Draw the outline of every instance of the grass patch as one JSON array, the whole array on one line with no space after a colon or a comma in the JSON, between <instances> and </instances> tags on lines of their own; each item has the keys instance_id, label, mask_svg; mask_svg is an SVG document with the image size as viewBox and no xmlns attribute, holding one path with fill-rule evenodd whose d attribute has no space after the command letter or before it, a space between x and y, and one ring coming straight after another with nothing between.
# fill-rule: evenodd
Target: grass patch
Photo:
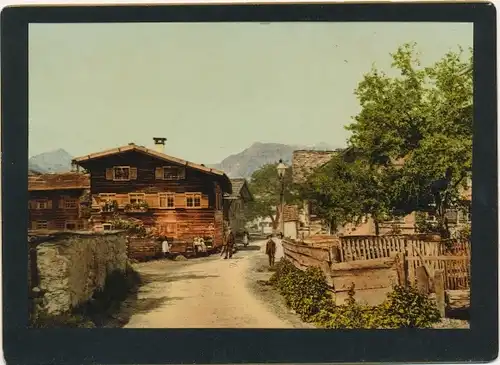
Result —
<instances>
[{"instance_id":1,"label":"grass patch","mask_svg":"<svg viewBox=\"0 0 500 365\"><path fill-rule=\"evenodd\" d=\"M383 303L377 306L370 306L358 303L354 298L354 286L350 288L348 300L342 305L336 305L331 297L324 275L319 268L309 268L305 271L299 270L289 262L283 259L276 266L276 270L269 282L283 295L287 305L299 315L303 321L313 323L319 327L335 329L358 329L362 328L373 329L414 328L428 328L440 320L439 312L432 301L426 296L421 294L413 287L406 288L399 286L395 286Z\"/></svg>"}]
</instances>

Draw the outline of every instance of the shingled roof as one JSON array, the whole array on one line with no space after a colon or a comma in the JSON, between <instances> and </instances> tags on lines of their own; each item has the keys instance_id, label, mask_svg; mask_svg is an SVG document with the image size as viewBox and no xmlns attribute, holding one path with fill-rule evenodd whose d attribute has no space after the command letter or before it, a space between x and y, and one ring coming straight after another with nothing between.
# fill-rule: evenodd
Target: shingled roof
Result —
<instances>
[{"instance_id":1,"label":"shingled roof","mask_svg":"<svg viewBox=\"0 0 500 365\"><path fill-rule=\"evenodd\" d=\"M69 173L48 174L32 175L28 177L28 191L58 190L81 189L86 189L90 188L90 178L88 174L77 173L73 172L67 172Z\"/></svg>"},{"instance_id":2,"label":"shingled roof","mask_svg":"<svg viewBox=\"0 0 500 365\"><path fill-rule=\"evenodd\" d=\"M198 164L165 154L130 142L128 145L119 147L74 158L71 163L86 167L87 162L126 152L134 151L148 155L164 161L176 164L194 169L206 174L214 175L223 179L226 186L226 191L231 191L231 186L229 178L223 171L207 167L201 164Z\"/></svg>"},{"instance_id":3,"label":"shingled roof","mask_svg":"<svg viewBox=\"0 0 500 365\"><path fill-rule=\"evenodd\" d=\"M292 161L292 171L293 181L296 183L304 183L309 175L313 172L314 169L319 167L331 160L331 158L340 151L328 151L306 150L297 150L293 152Z\"/></svg>"},{"instance_id":4,"label":"shingled roof","mask_svg":"<svg viewBox=\"0 0 500 365\"><path fill-rule=\"evenodd\" d=\"M230 194L225 193L224 198L229 200L234 199L238 199L242 197L246 200L253 200L252 194L249 190L247 180L244 178L232 178L234 179L230 179L232 187L232 193Z\"/></svg>"}]
</instances>

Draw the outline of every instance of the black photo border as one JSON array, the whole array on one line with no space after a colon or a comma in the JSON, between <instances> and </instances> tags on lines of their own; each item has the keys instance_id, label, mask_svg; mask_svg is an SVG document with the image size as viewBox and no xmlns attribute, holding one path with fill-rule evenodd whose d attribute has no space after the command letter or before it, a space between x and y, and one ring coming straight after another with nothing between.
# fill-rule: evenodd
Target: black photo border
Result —
<instances>
[{"instance_id":1,"label":"black photo border","mask_svg":"<svg viewBox=\"0 0 500 365\"><path fill-rule=\"evenodd\" d=\"M67 364L102 363L117 364L140 363L224 363L381 362L429 362L484 361L496 359L498 351L498 324L497 155L496 26L495 7L490 3L454 3L277 4L155 5L83 6L21 6L4 8L1 15L2 119L2 137L3 341L4 356L8 364ZM27 329L27 233L28 107L28 23L173 22L228 22L323 21L472 22L474 26L474 69L475 91L474 95L473 198L471 328L467 330L315 330L164 329L46 329Z\"/></svg>"}]
</instances>

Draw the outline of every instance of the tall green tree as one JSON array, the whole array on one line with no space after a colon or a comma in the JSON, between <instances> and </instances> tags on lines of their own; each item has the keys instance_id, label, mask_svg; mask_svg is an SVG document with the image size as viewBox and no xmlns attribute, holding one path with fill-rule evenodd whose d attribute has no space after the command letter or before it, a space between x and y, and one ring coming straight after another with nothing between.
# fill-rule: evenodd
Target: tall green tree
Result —
<instances>
[{"instance_id":1,"label":"tall green tree","mask_svg":"<svg viewBox=\"0 0 500 365\"><path fill-rule=\"evenodd\" d=\"M278 175L277 168L277 163L273 164L266 164L252 174L249 184L249 189L254 197L254 200L247 205L245 215L247 219L252 220L256 218L262 218L269 217L272 221L274 229L278 228L278 224L281 216L281 203L280 199L281 195L282 182ZM284 194L284 200L286 204L295 202L296 196L292 179L292 169L288 166L283 180Z\"/></svg>"},{"instance_id":2,"label":"tall green tree","mask_svg":"<svg viewBox=\"0 0 500 365\"><path fill-rule=\"evenodd\" d=\"M455 52L449 52L440 60L430 67L422 67L414 42L401 46L392 56L392 68L400 75L392 77L374 68L364 76L355 92L361 105L361 111L346 128L353 133L349 144L363 150L371 166L375 166L378 171L389 168L397 160L404 160L402 167L390 170L391 182L386 188L386 195L390 197L393 209L405 213L425 210L435 212L443 235L448 233L445 211L458 203L459 190L470 173L472 161L472 72L472 49L466 59L462 48Z\"/></svg>"}]
</instances>

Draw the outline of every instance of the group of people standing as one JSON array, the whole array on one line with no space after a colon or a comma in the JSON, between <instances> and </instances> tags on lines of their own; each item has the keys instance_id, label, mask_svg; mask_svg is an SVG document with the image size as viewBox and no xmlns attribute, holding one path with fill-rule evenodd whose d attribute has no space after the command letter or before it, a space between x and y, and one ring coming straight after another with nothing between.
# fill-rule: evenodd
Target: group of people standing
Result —
<instances>
[{"instance_id":1,"label":"group of people standing","mask_svg":"<svg viewBox=\"0 0 500 365\"><path fill-rule=\"evenodd\" d=\"M232 230L229 228L224 235L223 244L221 252L221 257L224 256L224 259L232 258L234 251L235 253L236 241L235 236ZM268 236L267 237L266 248L265 252L268 257L270 267L274 266L277 248L277 241L278 237L283 238L282 234L279 235L273 234ZM162 237L162 251L164 257L168 257L170 253L170 244L165 237ZM243 233L242 242L245 247L249 245L250 236L248 232L244 231Z\"/></svg>"},{"instance_id":2,"label":"group of people standing","mask_svg":"<svg viewBox=\"0 0 500 365\"><path fill-rule=\"evenodd\" d=\"M221 257L222 256L224 255L224 259L226 259L231 258L235 250L235 236L232 230L228 228L228 230L223 241L223 245L221 253ZM243 232L242 242L245 247L249 244L249 233L246 231Z\"/></svg>"}]
</instances>

